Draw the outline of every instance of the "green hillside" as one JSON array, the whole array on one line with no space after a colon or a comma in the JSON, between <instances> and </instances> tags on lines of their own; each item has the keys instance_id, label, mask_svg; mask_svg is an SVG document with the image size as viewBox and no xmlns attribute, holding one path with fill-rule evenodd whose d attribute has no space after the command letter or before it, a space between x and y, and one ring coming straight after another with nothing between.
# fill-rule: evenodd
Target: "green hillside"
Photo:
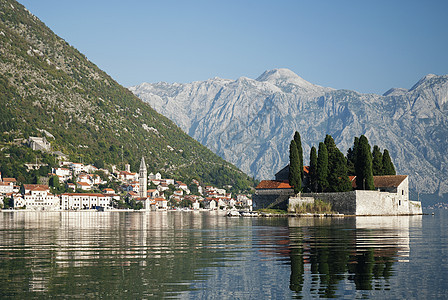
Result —
<instances>
[{"instance_id":1,"label":"green hillside","mask_svg":"<svg viewBox=\"0 0 448 300\"><path fill-rule=\"evenodd\" d=\"M140 158L144 155L149 166L149 171L161 171L168 175L183 179L197 178L205 184L224 185L228 184L242 189L253 185L253 181L235 167L217 156L187 135L171 121L159 114L119 84L65 41L57 36L36 17L31 14L20 4L12 0L0 0L0 129L1 139L0 168L6 176L17 176L19 171L7 163L14 164L8 156L14 140L27 138L31 136L43 136L42 130L49 132L54 138L48 138L52 145L53 150L59 150L69 155L71 160L98 164L113 164L130 163L133 170L137 169Z\"/></svg>"}]
</instances>

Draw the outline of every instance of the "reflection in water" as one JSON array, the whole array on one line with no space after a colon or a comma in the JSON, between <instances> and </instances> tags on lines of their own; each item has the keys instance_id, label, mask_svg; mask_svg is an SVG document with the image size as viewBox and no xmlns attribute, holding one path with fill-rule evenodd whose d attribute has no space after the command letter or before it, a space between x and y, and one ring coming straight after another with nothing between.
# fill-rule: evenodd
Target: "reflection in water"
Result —
<instances>
[{"instance_id":1,"label":"reflection in water","mask_svg":"<svg viewBox=\"0 0 448 300\"><path fill-rule=\"evenodd\" d=\"M289 219L290 239L290 254L291 266L290 289L300 295L306 288L306 293L316 296L335 297L341 284L354 283L356 290L390 290L389 280L393 273L393 264L397 261L408 261L409 253L409 225L411 221L414 225L421 222L421 216L398 216L396 217L363 217L340 219L319 219L315 218L305 219Z\"/></svg>"},{"instance_id":2,"label":"reflection in water","mask_svg":"<svg viewBox=\"0 0 448 300\"><path fill-rule=\"evenodd\" d=\"M394 266L397 261L408 261L410 252L409 223L421 228L421 217L373 217L330 219L308 218L271 218L227 218L214 213L174 212L1 212L0 217L0 280L3 284L0 290L0 298L48 298L52 297L99 298L147 298L151 297L222 298L282 298L320 296L329 297L337 296L358 297L358 291L383 291L393 287L390 283L395 276Z\"/></svg>"},{"instance_id":3,"label":"reflection in water","mask_svg":"<svg viewBox=\"0 0 448 300\"><path fill-rule=\"evenodd\" d=\"M72 212L37 213L33 212L13 212L0 214L0 280L6 279L10 284L1 289L0 298L11 296L22 298L26 296L54 296L59 297L73 294L84 297L116 297L137 298L153 296L171 295L188 289L190 282L203 278L196 270L216 265L222 255L214 250L216 244L220 245L219 230L212 230L228 220L223 217L208 216L204 214L160 213L118 213ZM205 227L210 230L198 230Z\"/></svg>"}]
</instances>

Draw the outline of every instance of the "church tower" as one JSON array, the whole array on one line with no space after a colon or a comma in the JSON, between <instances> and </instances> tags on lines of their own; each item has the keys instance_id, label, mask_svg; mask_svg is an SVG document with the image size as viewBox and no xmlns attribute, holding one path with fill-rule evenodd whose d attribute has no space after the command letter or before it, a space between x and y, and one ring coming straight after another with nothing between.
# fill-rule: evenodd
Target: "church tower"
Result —
<instances>
[{"instance_id":1,"label":"church tower","mask_svg":"<svg viewBox=\"0 0 448 300\"><path fill-rule=\"evenodd\" d=\"M139 172L139 197L142 198L147 198L147 171L146 164L144 158L145 157L142 157Z\"/></svg>"}]
</instances>

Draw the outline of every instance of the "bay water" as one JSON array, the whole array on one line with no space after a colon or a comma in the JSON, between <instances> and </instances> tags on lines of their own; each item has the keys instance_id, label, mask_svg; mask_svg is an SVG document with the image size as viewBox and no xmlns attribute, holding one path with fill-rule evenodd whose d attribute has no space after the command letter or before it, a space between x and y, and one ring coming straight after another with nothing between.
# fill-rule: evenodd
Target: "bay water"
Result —
<instances>
[{"instance_id":1,"label":"bay water","mask_svg":"<svg viewBox=\"0 0 448 300\"><path fill-rule=\"evenodd\" d=\"M88 298L125 299L165 298L184 299L271 299L318 298L448 299L448 210L436 210L422 216L321 218L229 218L218 212L38 212L0 211L0 299L67 298L84 299Z\"/></svg>"}]
</instances>

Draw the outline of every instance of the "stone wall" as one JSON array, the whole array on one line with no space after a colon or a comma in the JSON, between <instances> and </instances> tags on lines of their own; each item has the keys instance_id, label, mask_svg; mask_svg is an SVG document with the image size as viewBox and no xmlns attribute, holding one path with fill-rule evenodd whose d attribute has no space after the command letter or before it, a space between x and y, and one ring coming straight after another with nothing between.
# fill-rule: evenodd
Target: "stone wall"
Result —
<instances>
[{"instance_id":1,"label":"stone wall","mask_svg":"<svg viewBox=\"0 0 448 300\"><path fill-rule=\"evenodd\" d=\"M291 189L267 189L265 190L261 189L257 190L253 197L253 205L255 209L265 208L269 206L274 203L278 203L279 207L286 210L289 198L294 195L294 191Z\"/></svg>"},{"instance_id":2,"label":"stone wall","mask_svg":"<svg viewBox=\"0 0 448 300\"><path fill-rule=\"evenodd\" d=\"M296 205L301 205L307 203L312 203L314 202L314 198L312 197L305 197L301 195L298 196L300 197L290 197L289 199L288 212L295 212L295 209Z\"/></svg>"},{"instance_id":3,"label":"stone wall","mask_svg":"<svg viewBox=\"0 0 448 300\"><path fill-rule=\"evenodd\" d=\"M420 202L405 200L396 193L391 193L375 191L356 190L356 191L337 193L316 193L302 194L303 197L311 197L328 202L332 204L332 209L336 212L348 215L399 215L422 214L421 204Z\"/></svg>"},{"instance_id":4,"label":"stone wall","mask_svg":"<svg viewBox=\"0 0 448 300\"><path fill-rule=\"evenodd\" d=\"M353 215L356 214L356 191L350 191L352 192L334 193L313 193L301 194L305 197L312 197L315 199L319 199L331 203L333 211L343 214Z\"/></svg>"}]
</instances>

